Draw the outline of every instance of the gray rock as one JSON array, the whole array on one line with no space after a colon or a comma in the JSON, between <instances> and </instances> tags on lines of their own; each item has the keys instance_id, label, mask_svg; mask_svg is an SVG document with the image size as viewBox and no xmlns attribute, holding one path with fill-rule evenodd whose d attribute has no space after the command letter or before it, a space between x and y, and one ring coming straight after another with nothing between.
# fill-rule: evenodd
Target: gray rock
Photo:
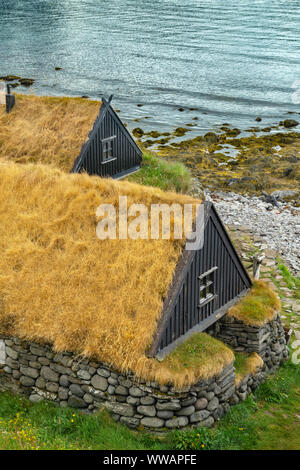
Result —
<instances>
[{"instance_id":1,"label":"gray rock","mask_svg":"<svg viewBox=\"0 0 300 470\"><path fill-rule=\"evenodd\" d=\"M46 383L45 379L41 378L43 377L38 377L35 383L35 386L40 389L45 389Z\"/></svg>"},{"instance_id":2,"label":"gray rock","mask_svg":"<svg viewBox=\"0 0 300 470\"><path fill-rule=\"evenodd\" d=\"M108 387L108 384L107 379L102 376L98 375L94 375L91 380L91 384L95 389L103 391L106 391Z\"/></svg>"},{"instance_id":3,"label":"gray rock","mask_svg":"<svg viewBox=\"0 0 300 470\"><path fill-rule=\"evenodd\" d=\"M30 345L30 350L33 355L40 356L45 356L45 352L46 352L44 348L38 346L32 345Z\"/></svg>"},{"instance_id":4,"label":"gray rock","mask_svg":"<svg viewBox=\"0 0 300 470\"><path fill-rule=\"evenodd\" d=\"M155 403L155 399L153 397L149 396L145 396L140 399L141 404L144 405L151 405Z\"/></svg>"},{"instance_id":5,"label":"gray rock","mask_svg":"<svg viewBox=\"0 0 300 470\"><path fill-rule=\"evenodd\" d=\"M20 379L21 386L22 385L26 387L33 387L35 384L35 380L27 376L21 376Z\"/></svg>"},{"instance_id":6,"label":"gray rock","mask_svg":"<svg viewBox=\"0 0 300 470\"><path fill-rule=\"evenodd\" d=\"M42 377L46 380L53 382L58 382L59 379L59 375L49 367L47 366L43 366L40 373Z\"/></svg>"},{"instance_id":7,"label":"gray rock","mask_svg":"<svg viewBox=\"0 0 300 470\"><path fill-rule=\"evenodd\" d=\"M111 402L105 402L105 404L106 408L114 413L118 414L122 416L130 417L134 417L135 411L134 407L130 405L125 403Z\"/></svg>"},{"instance_id":8,"label":"gray rock","mask_svg":"<svg viewBox=\"0 0 300 470\"><path fill-rule=\"evenodd\" d=\"M63 365L64 366L68 368L71 368L73 363L73 359L71 357L65 356L64 356L61 361Z\"/></svg>"},{"instance_id":9,"label":"gray rock","mask_svg":"<svg viewBox=\"0 0 300 470\"><path fill-rule=\"evenodd\" d=\"M129 379L122 376L119 376L118 380L120 384L121 385L127 388L130 388L132 385L132 381Z\"/></svg>"},{"instance_id":10,"label":"gray rock","mask_svg":"<svg viewBox=\"0 0 300 470\"><path fill-rule=\"evenodd\" d=\"M6 365L13 369L19 369L19 362L10 358L11 357L7 357L6 360Z\"/></svg>"},{"instance_id":11,"label":"gray rock","mask_svg":"<svg viewBox=\"0 0 300 470\"><path fill-rule=\"evenodd\" d=\"M230 398L229 402L230 402L231 405L234 405L239 403L239 397L234 393Z\"/></svg>"},{"instance_id":12,"label":"gray rock","mask_svg":"<svg viewBox=\"0 0 300 470\"><path fill-rule=\"evenodd\" d=\"M39 375L39 371L30 367L26 367L22 366L20 368L20 372L24 375L25 375L34 379L37 379Z\"/></svg>"},{"instance_id":13,"label":"gray rock","mask_svg":"<svg viewBox=\"0 0 300 470\"><path fill-rule=\"evenodd\" d=\"M87 371L83 370L79 370L77 373L77 375L80 379L85 380L87 381L91 379L91 375Z\"/></svg>"},{"instance_id":14,"label":"gray rock","mask_svg":"<svg viewBox=\"0 0 300 470\"><path fill-rule=\"evenodd\" d=\"M164 420L161 419L156 417L146 417L142 419L141 420L140 424L143 426L151 428L160 428L164 426Z\"/></svg>"},{"instance_id":15,"label":"gray rock","mask_svg":"<svg viewBox=\"0 0 300 470\"><path fill-rule=\"evenodd\" d=\"M210 391L212 392L206 392L205 394L205 398L209 401L213 399L214 397L214 392Z\"/></svg>"},{"instance_id":16,"label":"gray rock","mask_svg":"<svg viewBox=\"0 0 300 470\"><path fill-rule=\"evenodd\" d=\"M137 411L142 415L144 415L150 417L154 417L156 414L156 410L155 406L148 405L150 406L145 405L141 405L137 407Z\"/></svg>"},{"instance_id":17,"label":"gray rock","mask_svg":"<svg viewBox=\"0 0 300 470\"><path fill-rule=\"evenodd\" d=\"M116 386L117 384L118 386L118 380L114 378L110 377L108 377L108 380L107 378L109 384L112 385Z\"/></svg>"},{"instance_id":18,"label":"gray rock","mask_svg":"<svg viewBox=\"0 0 300 470\"><path fill-rule=\"evenodd\" d=\"M56 353L53 358L53 361L58 363L62 363L62 362L64 359L64 355L61 353Z\"/></svg>"},{"instance_id":19,"label":"gray rock","mask_svg":"<svg viewBox=\"0 0 300 470\"><path fill-rule=\"evenodd\" d=\"M146 393L137 387L131 387L129 390L129 394L132 396L137 398L138 397L142 397L146 395Z\"/></svg>"},{"instance_id":20,"label":"gray rock","mask_svg":"<svg viewBox=\"0 0 300 470\"><path fill-rule=\"evenodd\" d=\"M108 378L110 376L110 372L107 370L102 368L98 368L100 369L97 369L97 374L101 376L101 377Z\"/></svg>"},{"instance_id":21,"label":"gray rock","mask_svg":"<svg viewBox=\"0 0 300 470\"><path fill-rule=\"evenodd\" d=\"M50 360L45 357L40 357L37 359L40 364L44 365L48 365L50 364Z\"/></svg>"},{"instance_id":22,"label":"gray rock","mask_svg":"<svg viewBox=\"0 0 300 470\"><path fill-rule=\"evenodd\" d=\"M140 420L138 418L132 417L128 417L122 416L119 421L125 424L129 427L134 429L135 428L139 425Z\"/></svg>"},{"instance_id":23,"label":"gray rock","mask_svg":"<svg viewBox=\"0 0 300 470\"><path fill-rule=\"evenodd\" d=\"M233 394L235 391L235 387L234 385L229 388L228 388L226 392L220 396L220 401L223 402L227 401Z\"/></svg>"},{"instance_id":24,"label":"gray rock","mask_svg":"<svg viewBox=\"0 0 300 470\"><path fill-rule=\"evenodd\" d=\"M17 380L20 378L21 374L19 371L14 369L13 371L12 369L12 373L13 377Z\"/></svg>"},{"instance_id":25,"label":"gray rock","mask_svg":"<svg viewBox=\"0 0 300 470\"><path fill-rule=\"evenodd\" d=\"M118 385L115 390L115 393L120 395L127 396L128 394L128 388L125 387L121 385Z\"/></svg>"},{"instance_id":26,"label":"gray rock","mask_svg":"<svg viewBox=\"0 0 300 470\"><path fill-rule=\"evenodd\" d=\"M18 353L13 349L8 346L6 346L6 353L11 359L16 360L18 357Z\"/></svg>"},{"instance_id":27,"label":"gray rock","mask_svg":"<svg viewBox=\"0 0 300 470\"><path fill-rule=\"evenodd\" d=\"M61 375L61 376L59 380L60 385L64 387L68 387L70 383L68 376L64 375Z\"/></svg>"},{"instance_id":28,"label":"gray rock","mask_svg":"<svg viewBox=\"0 0 300 470\"><path fill-rule=\"evenodd\" d=\"M67 374L69 373L69 369L59 364L50 364L50 368L59 374Z\"/></svg>"},{"instance_id":29,"label":"gray rock","mask_svg":"<svg viewBox=\"0 0 300 470\"><path fill-rule=\"evenodd\" d=\"M213 416L216 421L221 419L223 417L224 413L224 408L222 406L218 406L218 408L213 412Z\"/></svg>"},{"instance_id":30,"label":"gray rock","mask_svg":"<svg viewBox=\"0 0 300 470\"><path fill-rule=\"evenodd\" d=\"M68 400L68 406L69 406L73 408L86 408L87 406L87 405L83 399L74 395L72 396L70 396Z\"/></svg>"},{"instance_id":31,"label":"gray rock","mask_svg":"<svg viewBox=\"0 0 300 470\"><path fill-rule=\"evenodd\" d=\"M46 385L46 390L52 393L54 393L58 392L59 386L59 384L54 382L47 382Z\"/></svg>"},{"instance_id":32,"label":"gray rock","mask_svg":"<svg viewBox=\"0 0 300 470\"><path fill-rule=\"evenodd\" d=\"M93 399L92 395L91 395L87 393L83 396L83 400L88 404L89 404L93 403L94 399Z\"/></svg>"},{"instance_id":33,"label":"gray rock","mask_svg":"<svg viewBox=\"0 0 300 470\"><path fill-rule=\"evenodd\" d=\"M192 423L205 420L209 417L210 413L209 411L205 410L199 410L201 411L197 411L190 416L190 419L191 423Z\"/></svg>"},{"instance_id":34,"label":"gray rock","mask_svg":"<svg viewBox=\"0 0 300 470\"><path fill-rule=\"evenodd\" d=\"M120 403L126 403L126 396L122 395L116 395L115 398L116 396L116 401Z\"/></svg>"},{"instance_id":35,"label":"gray rock","mask_svg":"<svg viewBox=\"0 0 300 470\"><path fill-rule=\"evenodd\" d=\"M77 396L81 398L84 396L84 393L81 387L77 384L71 384L70 387L69 387L72 394Z\"/></svg>"},{"instance_id":36,"label":"gray rock","mask_svg":"<svg viewBox=\"0 0 300 470\"><path fill-rule=\"evenodd\" d=\"M177 428L186 426L188 423L189 422L187 417L185 416L180 416L182 417L173 418L169 420L166 421L165 426L168 428Z\"/></svg>"},{"instance_id":37,"label":"gray rock","mask_svg":"<svg viewBox=\"0 0 300 470\"><path fill-rule=\"evenodd\" d=\"M174 416L174 412L173 411L169 411L165 410L166 411L157 411L157 417L164 419L169 419L173 417Z\"/></svg>"},{"instance_id":38,"label":"gray rock","mask_svg":"<svg viewBox=\"0 0 300 470\"><path fill-rule=\"evenodd\" d=\"M179 416L188 416L192 415L195 411L195 407L192 405L191 405L187 407L184 407L180 410L176 412L176 415Z\"/></svg>"},{"instance_id":39,"label":"gray rock","mask_svg":"<svg viewBox=\"0 0 300 470\"><path fill-rule=\"evenodd\" d=\"M62 400L67 400L68 398L68 389L67 389L63 387L59 387L58 394L59 399Z\"/></svg>"},{"instance_id":40,"label":"gray rock","mask_svg":"<svg viewBox=\"0 0 300 470\"><path fill-rule=\"evenodd\" d=\"M43 400L43 397L37 394L32 394L31 396L30 394L29 400L33 403L38 403Z\"/></svg>"},{"instance_id":41,"label":"gray rock","mask_svg":"<svg viewBox=\"0 0 300 470\"><path fill-rule=\"evenodd\" d=\"M238 398L239 396L240 401L244 401L247 397L247 391L243 392L237 392Z\"/></svg>"},{"instance_id":42,"label":"gray rock","mask_svg":"<svg viewBox=\"0 0 300 470\"><path fill-rule=\"evenodd\" d=\"M178 411L182 408L181 407L180 403L171 401L169 402L157 402L156 407L157 410L162 411L166 410L169 411Z\"/></svg>"},{"instance_id":43,"label":"gray rock","mask_svg":"<svg viewBox=\"0 0 300 470\"><path fill-rule=\"evenodd\" d=\"M128 396L126 401L127 401L128 404L134 405L138 405L140 404L140 400L141 399L137 398L131 396Z\"/></svg>"},{"instance_id":44,"label":"gray rock","mask_svg":"<svg viewBox=\"0 0 300 470\"><path fill-rule=\"evenodd\" d=\"M205 398L202 398L198 399L195 403L195 409L198 410L206 409L206 408L208 404L208 400Z\"/></svg>"},{"instance_id":45,"label":"gray rock","mask_svg":"<svg viewBox=\"0 0 300 470\"><path fill-rule=\"evenodd\" d=\"M182 407L186 407L192 405L194 405L197 399L195 396L191 396L193 397L190 397L181 401L181 405Z\"/></svg>"},{"instance_id":46,"label":"gray rock","mask_svg":"<svg viewBox=\"0 0 300 470\"><path fill-rule=\"evenodd\" d=\"M41 369L41 364L38 362L34 361L30 361L29 363L29 367L34 368L32 369L37 369L37 370Z\"/></svg>"},{"instance_id":47,"label":"gray rock","mask_svg":"<svg viewBox=\"0 0 300 470\"><path fill-rule=\"evenodd\" d=\"M107 393L111 395L115 394L115 390L116 390L115 386L111 385L109 385L107 391Z\"/></svg>"},{"instance_id":48,"label":"gray rock","mask_svg":"<svg viewBox=\"0 0 300 470\"><path fill-rule=\"evenodd\" d=\"M217 397L215 397L210 401L209 402L207 408L208 411L214 411L219 405L219 401Z\"/></svg>"}]
</instances>

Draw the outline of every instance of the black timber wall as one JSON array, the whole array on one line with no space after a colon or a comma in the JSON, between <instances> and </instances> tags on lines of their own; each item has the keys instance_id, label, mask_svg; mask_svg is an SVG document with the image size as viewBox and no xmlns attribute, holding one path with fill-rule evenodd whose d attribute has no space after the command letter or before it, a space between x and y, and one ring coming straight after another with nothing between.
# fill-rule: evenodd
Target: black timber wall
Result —
<instances>
[{"instance_id":1,"label":"black timber wall","mask_svg":"<svg viewBox=\"0 0 300 470\"><path fill-rule=\"evenodd\" d=\"M211 206L209 212L204 233L204 244L202 249L192 252L183 281L175 294L176 298L172 303L172 307L166 316L165 321L159 326L155 344L154 340L151 353L157 353L166 348L179 338L183 338L192 331L203 331L220 318L234 301L251 286L251 281L236 252L222 223L213 206ZM216 296L212 301L205 304L199 308L200 290L200 282L198 276L207 272L216 266L214 288Z\"/></svg>"},{"instance_id":2,"label":"black timber wall","mask_svg":"<svg viewBox=\"0 0 300 470\"><path fill-rule=\"evenodd\" d=\"M108 102L107 103L104 99L99 115L94 124L92 131L90 132L88 141L83 146L80 155L76 160L73 167L72 172L80 172L85 171L91 175L98 175L102 177L109 177L118 178L130 173L140 168L142 159L142 153L134 140ZM116 135L112 145L114 161L109 162L103 162L102 144L102 140Z\"/></svg>"}]
</instances>

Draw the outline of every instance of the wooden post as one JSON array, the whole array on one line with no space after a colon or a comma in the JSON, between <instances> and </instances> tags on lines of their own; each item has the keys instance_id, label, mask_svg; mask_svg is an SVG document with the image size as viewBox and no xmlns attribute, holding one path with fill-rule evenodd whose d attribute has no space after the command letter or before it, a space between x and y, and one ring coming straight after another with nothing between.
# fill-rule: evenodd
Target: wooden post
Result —
<instances>
[{"instance_id":1,"label":"wooden post","mask_svg":"<svg viewBox=\"0 0 300 470\"><path fill-rule=\"evenodd\" d=\"M260 275L260 270L261 264L264 258L265 258L265 254L263 253L259 253L261 254L255 254L253 257L253 276L255 280L258 280Z\"/></svg>"}]
</instances>

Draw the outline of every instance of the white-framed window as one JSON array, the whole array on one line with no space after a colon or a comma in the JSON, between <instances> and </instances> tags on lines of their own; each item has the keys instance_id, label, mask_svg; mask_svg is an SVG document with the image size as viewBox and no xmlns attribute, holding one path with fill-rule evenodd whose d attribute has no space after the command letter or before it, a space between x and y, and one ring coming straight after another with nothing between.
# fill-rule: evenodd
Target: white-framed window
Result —
<instances>
[{"instance_id":1,"label":"white-framed window","mask_svg":"<svg viewBox=\"0 0 300 470\"><path fill-rule=\"evenodd\" d=\"M206 272L198 276L199 282L199 301L198 308L200 308L212 301L217 297L215 289L215 280L216 272L218 268L217 265Z\"/></svg>"},{"instance_id":2,"label":"white-framed window","mask_svg":"<svg viewBox=\"0 0 300 470\"><path fill-rule=\"evenodd\" d=\"M113 148L114 139L115 141L116 137L116 136L112 136L101 140L102 146L102 163L107 163L117 159L116 158L114 155Z\"/></svg>"}]
</instances>

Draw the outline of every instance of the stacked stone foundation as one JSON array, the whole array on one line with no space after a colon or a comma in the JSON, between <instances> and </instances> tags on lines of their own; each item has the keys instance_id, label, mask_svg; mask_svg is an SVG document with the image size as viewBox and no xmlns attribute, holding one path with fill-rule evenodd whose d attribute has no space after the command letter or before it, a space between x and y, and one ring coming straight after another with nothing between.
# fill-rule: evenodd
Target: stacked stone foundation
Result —
<instances>
[{"instance_id":1,"label":"stacked stone foundation","mask_svg":"<svg viewBox=\"0 0 300 470\"><path fill-rule=\"evenodd\" d=\"M104 407L110 411L114 420L125 424L130 427L158 432L179 428L183 429L189 427L212 426L229 410L230 406L244 400L265 378L268 372L272 371L289 356L285 342L279 317L262 328L249 330L244 324L244 331L239 323L223 320L219 323L217 337L240 350L247 351L255 351L262 355L265 363L263 368L258 368L256 372L245 377L237 386L233 363L226 366L218 375L206 380L201 380L196 384L179 390L170 385L160 385L155 382L148 382L138 379L131 372L125 375L113 370L107 364L87 359L80 359L71 352L55 353L49 345L42 345L31 342L21 341L15 337L0 337L0 389L28 396L31 402L37 402L44 399L52 401L62 407L73 407L88 413L94 413ZM239 335L247 331L251 336ZM250 342L244 342L248 338Z\"/></svg>"},{"instance_id":2,"label":"stacked stone foundation","mask_svg":"<svg viewBox=\"0 0 300 470\"><path fill-rule=\"evenodd\" d=\"M260 355L263 360L265 365L264 370L271 372L275 371L281 363L282 363L289 357L289 350L286 343L285 334L279 314L277 314L272 321L268 322L262 326L258 326L246 325L233 317L225 316L215 324L213 329L210 332L213 336L232 347L235 351L248 353L255 352Z\"/></svg>"}]
</instances>

